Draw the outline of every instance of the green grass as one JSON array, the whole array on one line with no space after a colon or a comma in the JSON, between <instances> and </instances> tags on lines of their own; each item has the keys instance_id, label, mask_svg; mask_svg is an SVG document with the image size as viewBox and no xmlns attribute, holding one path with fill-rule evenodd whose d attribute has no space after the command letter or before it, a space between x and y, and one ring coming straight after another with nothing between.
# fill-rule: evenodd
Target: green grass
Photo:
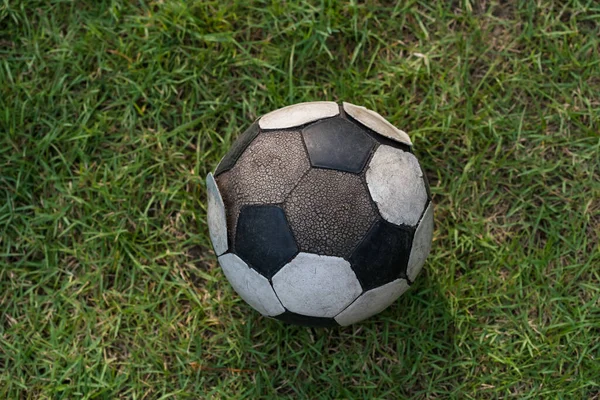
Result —
<instances>
[{"instance_id":1,"label":"green grass","mask_svg":"<svg viewBox=\"0 0 600 400\"><path fill-rule=\"evenodd\" d=\"M600 7L596 1L476 2L322 2L171 1L77 1L5 0L0 3L0 398L132 398L136 399L197 398L315 398L599 399L600 393ZM430 180L436 206L434 246L425 270L412 289L381 315L349 328L322 331L284 325L257 315L233 292L218 267L207 236L204 179L238 134L257 116L285 105L310 100L345 100L377 110L410 134Z\"/></svg>"}]
</instances>

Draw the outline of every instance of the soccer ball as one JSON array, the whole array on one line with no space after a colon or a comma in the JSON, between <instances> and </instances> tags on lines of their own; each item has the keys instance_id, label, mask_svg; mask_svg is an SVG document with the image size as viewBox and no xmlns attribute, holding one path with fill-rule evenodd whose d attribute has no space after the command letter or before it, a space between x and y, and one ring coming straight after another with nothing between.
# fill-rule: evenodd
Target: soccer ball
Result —
<instances>
[{"instance_id":1,"label":"soccer ball","mask_svg":"<svg viewBox=\"0 0 600 400\"><path fill-rule=\"evenodd\" d=\"M213 174L207 175L208 209L207 217L211 240L223 272L237 293L261 314L290 323L312 326L350 325L381 312L406 291L419 273L431 248L433 225L433 208L427 180L413 151L410 138L374 111L348 103L310 102L285 107L262 116L236 140Z\"/></svg>"}]
</instances>

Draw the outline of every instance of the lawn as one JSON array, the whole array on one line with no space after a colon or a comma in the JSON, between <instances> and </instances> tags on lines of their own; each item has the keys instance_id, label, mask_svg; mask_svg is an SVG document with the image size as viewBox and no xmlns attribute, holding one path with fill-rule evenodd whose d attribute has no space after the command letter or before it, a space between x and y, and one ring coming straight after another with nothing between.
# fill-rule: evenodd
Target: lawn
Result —
<instances>
[{"instance_id":1,"label":"lawn","mask_svg":"<svg viewBox=\"0 0 600 400\"><path fill-rule=\"evenodd\" d=\"M0 398L63 399L85 398L180 399L334 398L381 399L600 399L600 5L595 1L366 1L311 1L95 1L3 0L0 9ZM433 249L423 273L412 288L385 312L363 323L341 329L314 329L290 326L259 316L234 293L218 266L208 238L204 178L226 152L234 139L258 116L285 105L312 100L348 101L375 109L409 134L430 182L436 208Z\"/></svg>"}]
</instances>

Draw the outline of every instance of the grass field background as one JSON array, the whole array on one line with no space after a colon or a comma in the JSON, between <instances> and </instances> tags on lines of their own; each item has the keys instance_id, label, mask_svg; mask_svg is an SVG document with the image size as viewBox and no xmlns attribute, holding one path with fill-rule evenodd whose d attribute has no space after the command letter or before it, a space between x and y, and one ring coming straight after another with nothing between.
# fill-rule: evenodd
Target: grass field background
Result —
<instances>
[{"instance_id":1,"label":"grass field background","mask_svg":"<svg viewBox=\"0 0 600 400\"><path fill-rule=\"evenodd\" d=\"M594 1L412 1L322 2L268 1L5 1L0 2L0 398L130 398L134 399L223 398L497 399L600 399L600 5ZM287 326L254 313L232 290L217 265L208 240L204 179L240 132L261 114L288 104L317 100L347 101L372 108L409 133L432 186L436 208L434 245L425 270L413 288L382 314L354 327L326 330Z\"/></svg>"}]
</instances>

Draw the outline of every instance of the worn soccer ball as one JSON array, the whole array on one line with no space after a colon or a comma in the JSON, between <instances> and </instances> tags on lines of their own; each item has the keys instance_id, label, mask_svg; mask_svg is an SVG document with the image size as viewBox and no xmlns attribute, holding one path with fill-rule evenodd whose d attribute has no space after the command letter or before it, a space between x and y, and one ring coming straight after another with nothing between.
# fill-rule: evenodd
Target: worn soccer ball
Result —
<instances>
[{"instance_id":1,"label":"worn soccer ball","mask_svg":"<svg viewBox=\"0 0 600 400\"><path fill-rule=\"evenodd\" d=\"M215 252L225 275L237 293L261 314L290 323L312 326L350 325L381 312L407 290L419 273L431 248L433 225L433 208L427 180L413 151L410 138L374 111L348 103L312 102L284 107L261 117L238 138L213 173L207 177L209 231Z\"/></svg>"}]
</instances>

